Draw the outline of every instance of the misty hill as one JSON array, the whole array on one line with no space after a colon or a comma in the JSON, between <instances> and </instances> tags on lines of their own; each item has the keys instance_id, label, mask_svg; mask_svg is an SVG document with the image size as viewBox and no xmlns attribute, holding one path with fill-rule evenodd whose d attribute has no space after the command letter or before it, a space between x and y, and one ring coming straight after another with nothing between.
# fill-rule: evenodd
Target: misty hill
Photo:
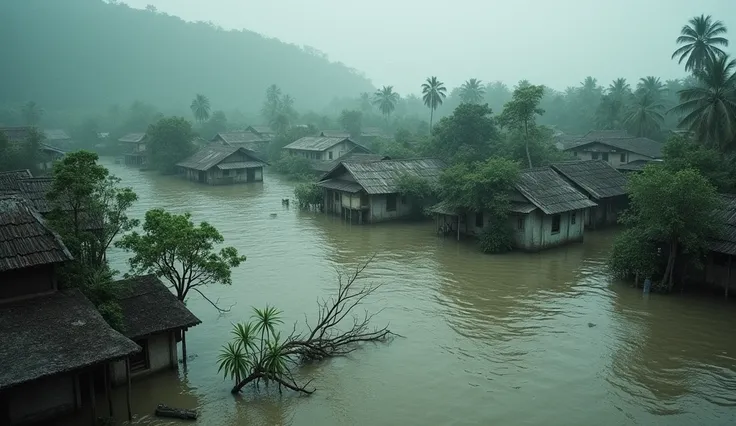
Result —
<instances>
[{"instance_id":1,"label":"misty hill","mask_svg":"<svg viewBox=\"0 0 736 426\"><path fill-rule=\"evenodd\" d=\"M275 83L296 99L296 108L321 108L336 96L356 96L359 92L373 90L370 81L345 65L330 62L319 54L247 31L225 31L207 23L189 23L175 17L153 11L132 9L123 4L109 4L99 0L2 0L0 5L0 55L3 65L0 74L0 103L19 104L32 99L46 109L82 109L106 107L114 103L126 104L138 99L166 108L177 106L187 107L196 92L206 94L216 109L236 108L255 112L264 100L266 87Z\"/></svg>"}]
</instances>

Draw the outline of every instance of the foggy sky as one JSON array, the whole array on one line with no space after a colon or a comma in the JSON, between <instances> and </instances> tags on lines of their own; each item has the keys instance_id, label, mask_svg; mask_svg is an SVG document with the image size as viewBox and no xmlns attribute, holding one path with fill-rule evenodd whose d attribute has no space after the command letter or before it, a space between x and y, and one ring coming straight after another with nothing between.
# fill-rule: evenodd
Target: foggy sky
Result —
<instances>
[{"instance_id":1,"label":"foggy sky","mask_svg":"<svg viewBox=\"0 0 736 426\"><path fill-rule=\"evenodd\" d=\"M290 43L312 46L326 53L332 61L340 61L363 72L376 86L393 85L401 93L419 92L419 87L427 76L436 75L450 88L473 76L484 81L501 80L512 86L522 78L561 90L570 85L576 85L589 74L606 87L614 78L626 77L633 86L638 77L654 75L667 79L685 76L683 67L670 58L680 29L693 15L710 14L727 25L732 43L728 50L732 55L736 41L736 0L423 0L123 0L133 7L143 8L150 3L159 10L189 20L211 21L227 29L243 28Z\"/></svg>"}]
</instances>

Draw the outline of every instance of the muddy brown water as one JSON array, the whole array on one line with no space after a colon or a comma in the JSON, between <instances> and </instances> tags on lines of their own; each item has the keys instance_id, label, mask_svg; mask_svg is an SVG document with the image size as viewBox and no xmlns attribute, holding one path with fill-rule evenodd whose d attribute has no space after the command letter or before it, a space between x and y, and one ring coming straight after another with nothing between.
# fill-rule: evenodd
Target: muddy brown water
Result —
<instances>
[{"instance_id":1,"label":"muddy brown water","mask_svg":"<svg viewBox=\"0 0 736 426\"><path fill-rule=\"evenodd\" d=\"M107 160L106 165L141 197L132 214L141 218L147 209L160 206L175 212L190 211L196 221L208 221L223 233L227 241L249 257L233 274L233 286L209 286L207 294L233 310L221 316L202 298L192 294L187 306L204 322L188 333L189 368L134 382L132 404L137 424L170 424L151 416L157 403L200 410L199 425L597 425L736 425L736 306L714 298L644 295L639 291L610 279L603 265L615 232L586 233L585 243L534 254L481 255L472 244L435 237L433 223L392 223L370 226L345 225L337 218L283 208L280 199L292 197L293 185L266 171L264 184L211 187L130 169ZM384 285L364 306L370 310L383 310L374 321L404 336L386 345L368 345L351 356L303 368L297 375L304 380L312 379L317 391L310 397L249 388L237 398L228 393L233 384L217 373L216 358L222 344L228 341L232 323L249 319L253 306L275 305L284 311L285 329L315 312L317 298L329 296L336 286L336 268L350 267L373 253L377 255L364 278ZM113 249L109 256L115 268L126 271L125 254ZM126 412L122 393L115 393L116 415Z\"/></svg>"}]
</instances>

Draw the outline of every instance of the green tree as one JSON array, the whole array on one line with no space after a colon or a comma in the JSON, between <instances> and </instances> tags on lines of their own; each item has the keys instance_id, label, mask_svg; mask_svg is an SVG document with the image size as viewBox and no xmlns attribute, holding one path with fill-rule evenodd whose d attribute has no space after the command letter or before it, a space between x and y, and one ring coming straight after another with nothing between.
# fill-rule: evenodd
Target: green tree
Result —
<instances>
[{"instance_id":1,"label":"green tree","mask_svg":"<svg viewBox=\"0 0 736 426\"><path fill-rule=\"evenodd\" d=\"M153 167L162 173L167 174L176 172L176 164L191 155L194 151L194 147L192 142L196 136L193 130L190 122L182 117L169 117L160 120L155 124L150 125L147 132L150 139L147 148L149 159Z\"/></svg>"},{"instance_id":2,"label":"green tree","mask_svg":"<svg viewBox=\"0 0 736 426\"><path fill-rule=\"evenodd\" d=\"M34 101L29 101L24 104L21 110L21 114L23 118L24 124L28 126L37 126L39 123L44 113L44 110L38 106L38 104Z\"/></svg>"},{"instance_id":3,"label":"green tree","mask_svg":"<svg viewBox=\"0 0 736 426\"><path fill-rule=\"evenodd\" d=\"M395 109L397 103L399 100L399 94L393 91L393 86L384 86L375 92L373 102L384 116L387 124L391 114Z\"/></svg>"},{"instance_id":4,"label":"green tree","mask_svg":"<svg viewBox=\"0 0 736 426\"><path fill-rule=\"evenodd\" d=\"M205 95L197 93L190 106L190 107L195 119L200 125L207 121L210 117L210 113L211 109L209 99Z\"/></svg>"},{"instance_id":5,"label":"green tree","mask_svg":"<svg viewBox=\"0 0 736 426\"><path fill-rule=\"evenodd\" d=\"M431 141L428 148L429 154L452 162L470 162L488 158L494 150L494 145L498 140L498 132L494 120L491 116L492 112L488 105L462 104L455 109L451 116L442 118L434 129Z\"/></svg>"},{"instance_id":6,"label":"green tree","mask_svg":"<svg viewBox=\"0 0 736 426\"><path fill-rule=\"evenodd\" d=\"M478 104L483 101L486 91L480 79L472 78L463 83L460 89L460 97L463 103L468 103Z\"/></svg>"},{"instance_id":7,"label":"green tree","mask_svg":"<svg viewBox=\"0 0 736 426\"><path fill-rule=\"evenodd\" d=\"M404 174L399 177L397 184L400 194L410 200L410 203L414 211L411 213L416 217L424 216L423 207L436 200L438 190L436 186L427 179L416 175Z\"/></svg>"},{"instance_id":8,"label":"green tree","mask_svg":"<svg viewBox=\"0 0 736 426\"><path fill-rule=\"evenodd\" d=\"M728 47L728 40L723 37L727 30L721 21L714 21L711 16L702 15L691 18L688 23L681 30L680 35L677 39L677 44L682 45L674 51L672 55L672 59L679 57L678 62L680 64L686 59L685 69L694 71L702 69L707 63L725 55L725 53L719 46L724 47Z\"/></svg>"},{"instance_id":9,"label":"green tree","mask_svg":"<svg viewBox=\"0 0 736 426\"><path fill-rule=\"evenodd\" d=\"M671 290L674 282L675 268L682 253L688 254L690 259L695 261L699 260L709 238L715 236L719 229L716 209L720 203L715 187L696 171L691 169L686 169L674 172L658 165L649 165L640 173L632 175L629 181L630 206L622 216L622 222L630 228L626 242L632 245L615 244L612 258L620 257L626 259L641 257L651 263L656 258L650 251L660 246L667 259L661 274L662 287L667 291ZM659 270L656 265L639 265L632 268L633 272L642 271L648 273L653 270ZM618 268L619 272L627 270L619 261ZM634 254L620 254L624 248Z\"/></svg>"},{"instance_id":10,"label":"green tree","mask_svg":"<svg viewBox=\"0 0 736 426\"><path fill-rule=\"evenodd\" d=\"M370 94L366 92L364 92L360 94L360 108L363 113L370 113L372 110L372 104Z\"/></svg>"},{"instance_id":11,"label":"green tree","mask_svg":"<svg viewBox=\"0 0 736 426\"><path fill-rule=\"evenodd\" d=\"M664 112L665 108L655 95L648 91L644 91L639 94L627 113L624 123L631 133L639 137L651 137L659 133L662 124L664 120Z\"/></svg>"},{"instance_id":12,"label":"green tree","mask_svg":"<svg viewBox=\"0 0 736 426\"><path fill-rule=\"evenodd\" d=\"M279 105L279 113L286 115L291 122L299 117L294 107L295 100L291 95L287 94L281 98Z\"/></svg>"},{"instance_id":13,"label":"green tree","mask_svg":"<svg viewBox=\"0 0 736 426\"><path fill-rule=\"evenodd\" d=\"M705 146L680 136L676 136L669 139L663 148L663 163L666 168L674 172L689 169L696 170L721 192L736 192L736 159L732 153L725 155L717 149Z\"/></svg>"},{"instance_id":14,"label":"green tree","mask_svg":"<svg viewBox=\"0 0 736 426\"><path fill-rule=\"evenodd\" d=\"M359 138L362 133L362 112L357 110L343 110L340 115L339 121L343 129L349 133L352 138Z\"/></svg>"},{"instance_id":15,"label":"green tree","mask_svg":"<svg viewBox=\"0 0 736 426\"><path fill-rule=\"evenodd\" d=\"M261 110L261 114L267 123L271 123L274 119L281 109L281 89L277 85L273 84L267 88L266 93L266 98L263 105Z\"/></svg>"},{"instance_id":16,"label":"green tree","mask_svg":"<svg viewBox=\"0 0 736 426\"><path fill-rule=\"evenodd\" d=\"M234 247L224 247L216 252L215 247L223 244L224 239L217 229L206 222L202 222L196 227L189 213L181 214L173 214L161 209L153 209L146 212L143 227L143 233L133 232L122 237L115 245L134 254L129 260L132 275L153 274L164 279L174 290L178 300L185 302L190 292L194 291L210 303L219 311L227 311L205 296L200 289L206 285L218 283L228 285L232 284L231 269L237 267L246 260L246 256L241 256ZM182 331L182 347L183 357L186 363L186 339Z\"/></svg>"},{"instance_id":17,"label":"green tree","mask_svg":"<svg viewBox=\"0 0 736 426\"><path fill-rule=\"evenodd\" d=\"M276 134L281 135L285 134L291 126L291 121L288 115L284 113L277 113L272 119L270 123L270 128L276 132Z\"/></svg>"},{"instance_id":18,"label":"green tree","mask_svg":"<svg viewBox=\"0 0 736 426\"><path fill-rule=\"evenodd\" d=\"M512 100L505 105L504 110L499 118L499 122L503 125L524 134L524 144L529 168L533 166L532 160L529 148L529 143L532 138L538 138L538 132L536 127L535 118L538 115L543 115L545 111L538 106L544 93L544 87L533 85L520 85L513 93Z\"/></svg>"},{"instance_id":19,"label":"green tree","mask_svg":"<svg viewBox=\"0 0 736 426\"><path fill-rule=\"evenodd\" d=\"M667 88L664 83L662 83L659 77L652 76L642 77L637 84L637 88L636 93L640 95L649 94L651 98L656 100L661 101L667 92Z\"/></svg>"},{"instance_id":20,"label":"green tree","mask_svg":"<svg viewBox=\"0 0 736 426\"><path fill-rule=\"evenodd\" d=\"M426 79L426 82L421 86L423 95L423 99L424 105L430 108L430 122L429 127L431 132L433 121L433 113L443 102L446 97L446 89L443 83L438 80L436 76L433 76Z\"/></svg>"},{"instance_id":21,"label":"green tree","mask_svg":"<svg viewBox=\"0 0 736 426\"><path fill-rule=\"evenodd\" d=\"M621 102L625 102L626 98L631 95L631 88L625 78L618 78L612 82L607 89L608 95L612 95L613 99L617 100Z\"/></svg>"},{"instance_id":22,"label":"green tree","mask_svg":"<svg viewBox=\"0 0 736 426\"><path fill-rule=\"evenodd\" d=\"M702 69L695 74L697 81L697 86L684 89L679 92L680 104L673 109L674 112L681 115L680 127L690 130L698 141L707 145L722 148L729 146L733 143L736 133L736 75L734 71L736 60L730 60L726 54L713 61L706 63Z\"/></svg>"},{"instance_id":23,"label":"green tree","mask_svg":"<svg viewBox=\"0 0 736 426\"><path fill-rule=\"evenodd\" d=\"M219 110L213 112L210 118L206 122L202 124L201 129L201 135L207 139L207 140L211 140L218 133L226 131L228 127L228 122L227 117L224 112Z\"/></svg>"}]
</instances>

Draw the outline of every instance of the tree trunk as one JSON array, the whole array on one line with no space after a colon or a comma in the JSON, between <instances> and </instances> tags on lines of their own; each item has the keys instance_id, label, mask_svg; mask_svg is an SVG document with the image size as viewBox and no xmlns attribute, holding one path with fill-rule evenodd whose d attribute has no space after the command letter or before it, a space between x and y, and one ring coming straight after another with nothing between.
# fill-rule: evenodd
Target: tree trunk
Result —
<instances>
[{"instance_id":1,"label":"tree trunk","mask_svg":"<svg viewBox=\"0 0 736 426\"><path fill-rule=\"evenodd\" d=\"M670 247L670 252L668 256L668 260L666 268L662 279L662 283L668 285L668 292L672 290L674 272L674 268L677 255L677 241L676 239L671 242Z\"/></svg>"},{"instance_id":2,"label":"tree trunk","mask_svg":"<svg viewBox=\"0 0 736 426\"><path fill-rule=\"evenodd\" d=\"M429 129L429 133L431 136L433 121L433 113L434 109L430 107L430 118Z\"/></svg>"},{"instance_id":3,"label":"tree trunk","mask_svg":"<svg viewBox=\"0 0 736 426\"><path fill-rule=\"evenodd\" d=\"M525 121L525 149L529 168L533 167L531 158L529 150L529 145L528 143L529 139L528 126L528 122Z\"/></svg>"}]
</instances>

